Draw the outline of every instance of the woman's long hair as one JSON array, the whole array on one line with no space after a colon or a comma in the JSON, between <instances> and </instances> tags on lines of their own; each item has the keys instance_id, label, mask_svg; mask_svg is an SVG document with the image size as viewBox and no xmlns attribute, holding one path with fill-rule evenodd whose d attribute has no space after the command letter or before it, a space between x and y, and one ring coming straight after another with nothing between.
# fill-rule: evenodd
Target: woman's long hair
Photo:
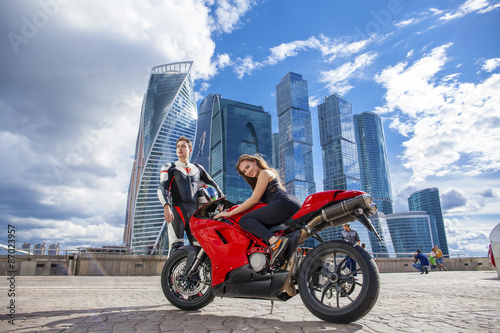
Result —
<instances>
[{"instance_id":1,"label":"woman's long hair","mask_svg":"<svg viewBox=\"0 0 500 333\"><path fill-rule=\"evenodd\" d=\"M270 170L276 177L278 181L281 188L286 191L283 185L278 173L275 169L270 167L268 164L260 155L256 154L254 155L244 154L240 156L236 165L236 168L238 172L245 180L251 187L253 191L254 190L257 182L257 178L251 178L244 175L240 170L240 164L244 161L249 161L251 162L256 161L258 166L264 170Z\"/></svg>"}]
</instances>

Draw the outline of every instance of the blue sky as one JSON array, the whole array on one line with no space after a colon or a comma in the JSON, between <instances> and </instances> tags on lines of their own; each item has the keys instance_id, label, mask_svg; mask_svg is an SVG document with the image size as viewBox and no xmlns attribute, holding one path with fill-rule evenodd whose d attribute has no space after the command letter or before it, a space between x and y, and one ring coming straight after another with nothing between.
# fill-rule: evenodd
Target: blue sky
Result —
<instances>
[{"instance_id":1,"label":"blue sky","mask_svg":"<svg viewBox=\"0 0 500 333\"><path fill-rule=\"evenodd\" d=\"M353 112L374 111L380 114L384 122L396 211L407 211L407 197L418 188L437 187L440 191L451 253L486 256L489 232L500 222L497 202L500 197L500 154L497 149L500 139L500 42L500 1L333 1L321 0L253 1L249 0L227 1L117 1L44 0L40 1L4 1L0 3L0 102L1 124L0 224L15 224L19 242L59 242L66 248L87 245L119 245L123 230L126 196L135 146L141 103L152 67L176 61L194 60L193 76L198 102L209 93L220 93L226 98L262 106L273 115L273 130L277 131L275 87L289 70L301 74L308 81L313 127L317 129L317 105L329 94L340 93L352 104ZM318 135L314 139L315 178L318 190L322 188L322 163Z\"/></svg>"}]
</instances>

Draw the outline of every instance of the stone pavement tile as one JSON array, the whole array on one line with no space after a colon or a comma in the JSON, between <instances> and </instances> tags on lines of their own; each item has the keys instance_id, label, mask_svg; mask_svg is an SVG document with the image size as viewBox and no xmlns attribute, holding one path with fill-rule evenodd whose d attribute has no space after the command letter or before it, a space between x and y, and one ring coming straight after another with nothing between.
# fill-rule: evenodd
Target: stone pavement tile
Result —
<instances>
[{"instance_id":1,"label":"stone pavement tile","mask_svg":"<svg viewBox=\"0 0 500 333\"><path fill-rule=\"evenodd\" d=\"M95 323L89 326L88 328L88 332L111 332L113 329L113 325L116 323L100 322L99 323Z\"/></svg>"},{"instance_id":2,"label":"stone pavement tile","mask_svg":"<svg viewBox=\"0 0 500 333\"><path fill-rule=\"evenodd\" d=\"M162 323L159 325L161 332L166 332L179 333L184 332L184 329L181 328L180 325L176 325L169 322L170 321L166 321Z\"/></svg>"},{"instance_id":3,"label":"stone pavement tile","mask_svg":"<svg viewBox=\"0 0 500 333\"><path fill-rule=\"evenodd\" d=\"M52 331L65 333L95 331L110 329L114 332L158 331L163 332L283 332L298 331L298 327L303 332L390 332L394 331L415 332L433 331L444 332L487 332L500 331L500 281L495 272L484 271L480 272L441 272L424 276L411 273L381 273L381 289L379 298L373 309L362 319L348 325L338 325L322 321L308 311L298 295L286 302L275 302L272 315L270 301L218 298L202 310L186 312L178 309L168 303L162 292L158 277L49 277L45 276L29 277L20 277L19 297L16 301L19 305L16 320L16 332ZM0 322L0 332L9 331L4 329L6 322Z\"/></svg>"},{"instance_id":4,"label":"stone pavement tile","mask_svg":"<svg viewBox=\"0 0 500 333\"><path fill-rule=\"evenodd\" d=\"M152 333L161 332L160 326L162 323L163 322L155 321L145 321L147 322L142 322L136 325L135 328L136 328L138 332L145 332Z\"/></svg>"}]
</instances>

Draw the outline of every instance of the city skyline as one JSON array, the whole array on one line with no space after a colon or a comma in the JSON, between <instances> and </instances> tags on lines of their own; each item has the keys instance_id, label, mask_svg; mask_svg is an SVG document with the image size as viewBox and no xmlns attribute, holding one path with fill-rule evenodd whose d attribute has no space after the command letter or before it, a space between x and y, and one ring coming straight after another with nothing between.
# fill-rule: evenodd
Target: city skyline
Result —
<instances>
[{"instance_id":1,"label":"city skyline","mask_svg":"<svg viewBox=\"0 0 500 333\"><path fill-rule=\"evenodd\" d=\"M187 0L178 5L168 1L153 4L111 0L106 2L54 1L1 2L0 7L0 43L2 60L0 64L1 166L0 186L2 214L1 223L15 225L19 243L59 243L66 248L120 243L125 215L128 189L143 95L147 88L150 71L153 66L187 60L194 61L192 74L197 103L212 91L242 102L261 106L273 116L273 133L278 131L275 84L288 72L300 73L308 83L312 127L318 128L317 107L326 96L338 92L352 104L353 115L371 110L382 117L386 137L395 211L408 210L407 198L418 189L439 187L450 252L486 256L489 233L500 220L496 202L500 196L500 156L496 149L500 136L495 127L500 103L496 87L500 79L500 46L496 42L500 25L500 5L493 1L477 0L437 3L402 1L372 2L327 1L307 2L292 0L285 2L275 1L203 2ZM322 165L318 131L313 130L313 156L316 191L322 190Z\"/></svg>"}]
</instances>

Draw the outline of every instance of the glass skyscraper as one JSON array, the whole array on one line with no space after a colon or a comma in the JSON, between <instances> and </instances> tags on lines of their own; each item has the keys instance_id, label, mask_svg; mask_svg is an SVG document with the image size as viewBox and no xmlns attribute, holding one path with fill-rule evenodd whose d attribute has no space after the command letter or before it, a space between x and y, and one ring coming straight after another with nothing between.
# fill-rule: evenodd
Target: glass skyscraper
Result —
<instances>
[{"instance_id":1,"label":"glass skyscraper","mask_svg":"<svg viewBox=\"0 0 500 333\"><path fill-rule=\"evenodd\" d=\"M155 67L152 69L148 89L143 102L134 161L129 188L127 204L127 209L123 243L133 249L150 249L154 247L161 231L165 224L162 205L157 196L157 190L160 183L160 170L164 163L176 161L176 141L182 135L193 141L195 136L197 115L195 98L190 73L192 62L180 62Z\"/></svg>"},{"instance_id":2,"label":"glass skyscraper","mask_svg":"<svg viewBox=\"0 0 500 333\"><path fill-rule=\"evenodd\" d=\"M276 94L277 112L279 120L279 156L280 172L287 191L293 194L302 202L311 194L316 192L316 187L314 179L312 148L313 147L311 113L309 108L307 80L302 79L302 75L290 72L283 77L281 81L276 87Z\"/></svg>"},{"instance_id":3,"label":"glass skyscraper","mask_svg":"<svg viewBox=\"0 0 500 333\"><path fill-rule=\"evenodd\" d=\"M218 95L210 94L201 102L198 111L198 116L196 137L191 158L191 162L197 163L203 166L204 169L210 173L210 144L212 117L212 112L215 100Z\"/></svg>"},{"instance_id":4,"label":"glass skyscraper","mask_svg":"<svg viewBox=\"0 0 500 333\"><path fill-rule=\"evenodd\" d=\"M324 181L324 190L360 190L358 158L355 138L351 104L338 94L334 94L325 98L323 103L318 106L318 111L320 139L322 150ZM367 250L372 252L368 231L360 222L354 221L350 227L358 232L361 242L367 244ZM326 240L337 239L341 238L342 227L329 228L321 232L321 236Z\"/></svg>"},{"instance_id":5,"label":"glass skyscraper","mask_svg":"<svg viewBox=\"0 0 500 333\"><path fill-rule=\"evenodd\" d=\"M239 174L236 169L236 164L241 154L260 154L272 166L272 146L271 115L264 111L263 107L225 99L220 95L213 95L211 116L210 147L210 160L209 173L230 201L240 204L252 195L252 189Z\"/></svg>"},{"instance_id":6,"label":"glass skyscraper","mask_svg":"<svg viewBox=\"0 0 500 333\"><path fill-rule=\"evenodd\" d=\"M433 227L435 230L435 223L432 223L433 217L428 214L424 211L409 211L411 212L396 213L388 215L386 217L395 251L400 256L404 255L411 257L416 251L418 249L425 253L430 253L431 249L434 245L435 241Z\"/></svg>"},{"instance_id":7,"label":"glass skyscraper","mask_svg":"<svg viewBox=\"0 0 500 333\"><path fill-rule=\"evenodd\" d=\"M319 121L320 139L322 150L324 177L324 190L334 190L338 189L347 190L360 190L360 176L358 160L358 155L355 138L354 127L351 104L338 94L334 94L325 98L323 103L318 106L318 115Z\"/></svg>"},{"instance_id":8,"label":"glass skyscraper","mask_svg":"<svg viewBox=\"0 0 500 333\"><path fill-rule=\"evenodd\" d=\"M447 241L446 233L442 211L441 206L439 194L439 190L436 188L428 188L412 193L408 200L410 210L415 210L424 211L428 214L434 216L436 221L438 235L439 239L434 245L438 245L442 251L444 255L449 255L449 251Z\"/></svg>"},{"instance_id":9,"label":"glass skyscraper","mask_svg":"<svg viewBox=\"0 0 500 333\"><path fill-rule=\"evenodd\" d=\"M385 214L393 214L393 204L389 170L385 139L383 127L381 119L379 115L373 112L362 112L364 113L354 115L354 127L358 153L360 173L361 190L370 194L373 198L379 210Z\"/></svg>"},{"instance_id":10,"label":"glass skyscraper","mask_svg":"<svg viewBox=\"0 0 500 333\"><path fill-rule=\"evenodd\" d=\"M369 217L375 229L376 229L382 240L382 243L378 240L374 233L369 233L370 242L372 246L373 253L377 254L378 257L395 257L396 253L385 214L382 212L377 212L377 213Z\"/></svg>"}]
</instances>

